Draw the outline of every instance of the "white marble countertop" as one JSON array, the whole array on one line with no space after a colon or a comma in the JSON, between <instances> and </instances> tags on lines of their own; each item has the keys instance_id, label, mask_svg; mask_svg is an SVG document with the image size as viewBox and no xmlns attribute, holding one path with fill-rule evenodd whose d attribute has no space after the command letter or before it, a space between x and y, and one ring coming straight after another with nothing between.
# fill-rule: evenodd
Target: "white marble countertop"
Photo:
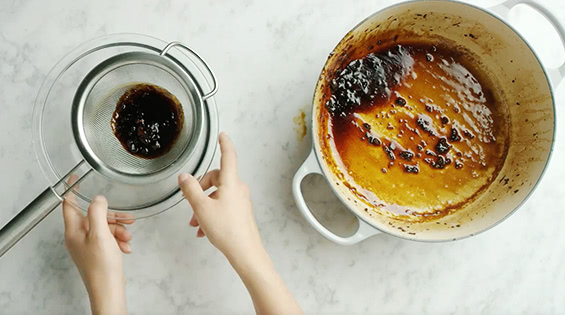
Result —
<instances>
[{"instance_id":1,"label":"white marble countertop","mask_svg":"<svg viewBox=\"0 0 565 315\"><path fill-rule=\"evenodd\" d=\"M328 53L349 29L371 13L395 2L391 0L349 1L317 0L256 1L252 0L208 1L78 1L4 0L0 7L0 224L5 223L48 185L34 157L31 135L31 114L35 96L47 72L70 49L89 39L109 33L128 32L148 34L168 41L175 40L186 42L202 54L216 71L222 86L216 99L220 108L221 129L230 134L239 150L241 175L251 188L256 216L265 244L282 276L306 312L312 314L417 313L442 314L565 313L565 227L565 186L561 181L565 175L565 130L559 127L552 162L536 192L518 212L501 225L481 235L457 242L434 244L411 242L384 235L376 236L355 246L343 247L326 241L305 222L296 209L291 193L291 178L311 148L310 136L298 139L293 118L305 110L308 120L314 85ZM125 259L128 304L131 314L170 314L177 313L230 314L253 313L252 304L244 287L223 256L205 240L196 239L194 230L188 227L189 209L184 204L161 215L139 221L132 227L134 252ZM0 314L75 314L88 312L88 299L78 274L64 248L61 212L59 208L0 260ZM529 15L529 10L518 8L511 13L512 21L526 34L545 62L555 66L564 55L553 33L544 31L543 18ZM316 207L329 209L324 217L350 222L350 218L318 177L307 181L305 191ZM565 3L560 0L538 0L544 3L565 23ZM557 91L558 107L565 104L565 83ZM565 121L562 108L557 108L559 125ZM484 5L500 2L484 0L476 3Z\"/></svg>"}]
</instances>

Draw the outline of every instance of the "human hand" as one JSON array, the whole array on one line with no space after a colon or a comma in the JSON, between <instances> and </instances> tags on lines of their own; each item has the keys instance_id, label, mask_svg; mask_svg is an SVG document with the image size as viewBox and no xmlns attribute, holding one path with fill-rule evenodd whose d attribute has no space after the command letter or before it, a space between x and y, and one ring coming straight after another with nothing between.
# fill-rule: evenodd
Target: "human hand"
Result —
<instances>
[{"instance_id":1,"label":"human hand","mask_svg":"<svg viewBox=\"0 0 565 315\"><path fill-rule=\"evenodd\" d=\"M125 278L123 272L122 253L131 253L130 243L131 235L123 225L133 223L132 217L127 215L115 213L112 219L108 219L108 207L106 199L102 196L96 196L89 207L87 216L85 216L73 205L74 195L70 194L63 203L63 213L65 228L65 245L78 269L89 295L93 314L125 314ZM71 176L69 182L74 183L77 176Z\"/></svg>"},{"instance_id":2,"label":"human hand","mask_svg":"<svg viewBox=\"0 0 565 315\"><path fill-rule=\"evenodd\" d=\"M211 171L202 178L200 182L189 174L180 174L179 183L185 197L189 202L194 212L190 225L198 228L197 237L208 237L209 241L225 255L241 278L252 298L257 314L303 314L299 306L276 271L268 254L262 244L253 213L249 189L238 177L236 152L230 139L222 132L219 138L221 153L221 165L220 170ZM204 191L214 187L218 188L207 196Z\"/></svg>"},{"instance_id":3,"label":"human hand","mask_svg":"<svg viewBox=\"0 0 565 315\"><path fill-rule=\"evenodd\" d=\"M260 237L254 217L248 187L239 178L237 172L237 158L233 144L226 134L221 133L219 138L221 153L221 170L214 170L206 174L200 181L188 174L180 174L179 183L185 197L189 202L194 212L190 225L198 228L197 237L207 237L211 243L223 253L229 259L262 247ZM214 187L218 188L207 196L204 191Z\"/></svg>"}]
</instances>

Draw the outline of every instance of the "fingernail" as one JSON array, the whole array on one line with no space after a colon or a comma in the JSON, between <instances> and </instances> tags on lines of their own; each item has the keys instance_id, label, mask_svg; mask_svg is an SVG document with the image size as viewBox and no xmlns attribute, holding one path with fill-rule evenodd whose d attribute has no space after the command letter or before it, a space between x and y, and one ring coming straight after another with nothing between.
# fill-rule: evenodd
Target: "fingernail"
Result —
<instances>
[{"instance_id":1,"label":"fingernail","mask_svg":"<svg viewBox=\"0 0 565 315\"><path fill-rule=\"evenodd\" d=\"M125 247L126 247L126 251L131 253L132 249L131 251L131 246L128 242Z\"/></svg>"},{"instance_id":2,"label":"fingernail","mask_svg":"<svg viewBox=\"0 0 565 315\"><path fill-rule=\"evenodd\" d=\"M183 173L179 175L178 180L179 184L183 182L189 178L189 175L187 173Z\"/></svg>"},{"instance_id":3,"label":"fingernail","mask_svg":"<svg viewBox=\"0 0 565 315\"><path fill-rule=\"evenodd\" d=\"M98 195L94 197L93 200L94 201L96 202L105 201L105 197L102 195Z\"/></svg>"}]
</instances>

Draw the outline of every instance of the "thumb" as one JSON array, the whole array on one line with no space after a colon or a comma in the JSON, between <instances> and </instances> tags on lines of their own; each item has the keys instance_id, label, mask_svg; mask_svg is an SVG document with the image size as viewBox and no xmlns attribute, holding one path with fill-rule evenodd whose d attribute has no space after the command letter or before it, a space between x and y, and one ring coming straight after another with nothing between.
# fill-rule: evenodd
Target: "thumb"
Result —
<instances>
[{"instance_id":1,"label":"thumb","mask_svg":"<svg viewBox=\"0 0 565 315\"><path fill-rule=\"evenodd\" d=\"M197 179L187 173L179 174L178 182L179 180L179 185L182 191L184 196L188 201L196 213L199 209L199 207L207 198L207 197Z\"/></svg>"},{"instance_id":2,"label":"thumb","mask_svg":"<svg viewBox=\"0 0 565 315\"><path fill-rule=\"evenodd\" d=\"M106 199L104 196L98 195L92 201L88 209L88 215L87 213L90 228L90 232L101 232L105 231L104 228L109 231L108 223L107 222L108 204Z\"/></svg>"}]
</instances>

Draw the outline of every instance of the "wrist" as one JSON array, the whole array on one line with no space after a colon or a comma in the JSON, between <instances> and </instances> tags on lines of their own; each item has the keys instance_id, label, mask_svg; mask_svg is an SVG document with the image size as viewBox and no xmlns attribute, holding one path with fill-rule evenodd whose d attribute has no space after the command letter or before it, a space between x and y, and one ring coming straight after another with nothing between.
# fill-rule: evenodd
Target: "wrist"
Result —
<instances>
[{"instance_id":1,"label":"wrist","mask_svg":"<svg viewBox=\"0 0 565 315\"><path fill-rule=\"evenodd\" d=\"M226 254L226 257L237 273L243 278L250 275L250 274L260 272L269 269L271 269L272 263L268 254L265 249L259 241L258 245L249 246L245 248L245 250L238 251L235 253Z\"/></svg>"},{"instance_id":2,"label":"wrist","mask_svg":"<svg viewBox=\"0 0 565 315\"><path fill-rule=\"evenodd\" d=\"M92 311L93 314L126 314L125 280L121 276L120 279L108 279L111 281L96 281L97 279L93 279L94 281L89 281L87 286L86 286L88 293Z\"/></svg>"},{"instance_id":3,"label":"wrist","mask_svg":"<svg viewBox=\"0 0 565 315\"><path fill-rule=\"evenodd\" d=\"M262 259L266 253L265 249L259 237L254 238L250 238L244 241L231 241L230 247L220 251L222 252L234 267L237 265L244 264L257 261L258 259Z\"/></svg>"}]
</instances>

